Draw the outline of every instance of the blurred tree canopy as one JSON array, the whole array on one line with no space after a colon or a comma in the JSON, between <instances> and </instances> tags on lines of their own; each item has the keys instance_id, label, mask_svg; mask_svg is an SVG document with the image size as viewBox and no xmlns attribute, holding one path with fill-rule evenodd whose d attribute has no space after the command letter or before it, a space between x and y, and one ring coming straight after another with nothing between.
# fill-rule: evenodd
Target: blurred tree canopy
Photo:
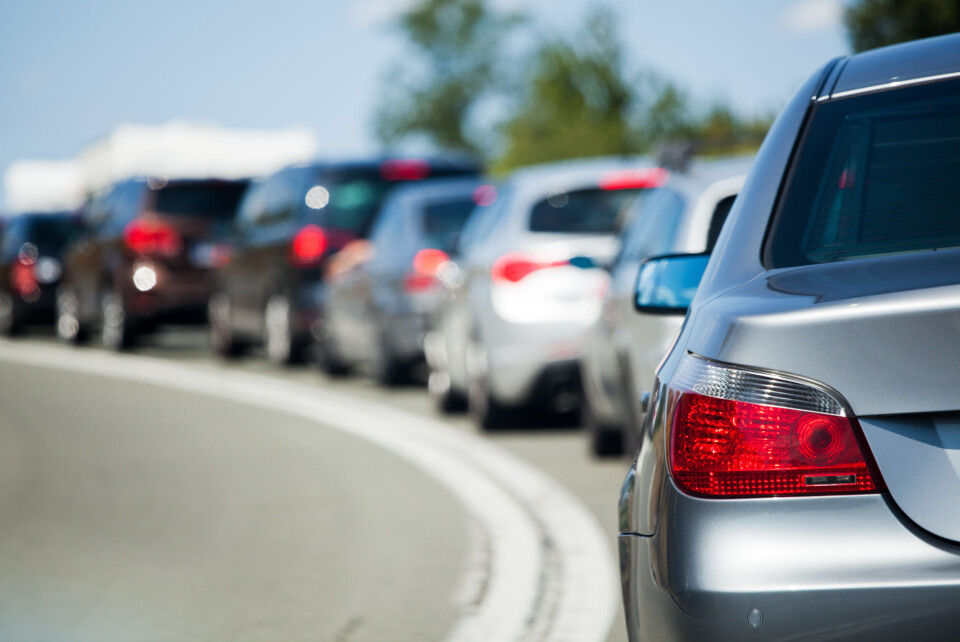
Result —
<instances>
[{"instance_id":1,"label":"blurred tree canopy","mask_svg":"<svg viewBox=\"0 0 960 642\"><path fill-rule=\"evenodd\" d=\"M523 18L495 13L483 0L423 0L399 18L397 25L416 55L404 65L391 69L375 118L376 135L388 147L418 138L441 150L474 152L484 158L498 174L529 164L581 157L650 153L669 143L689 143L702 154L744 153L759 146L773 118L746 119L721 102L705 110L693 109L685 92L651 72L633 71L619 34L615 15L608 9L595 10L571 38L552 37L535 44L528 56L518 56L505 46L511 31ZM482 127L472 117L484 99L499 99L506 109L499 121Z\"/></svg>"},{"instance_id":2,"label":"blurred tree canopy","mask_svg":"<svg viewBox=\"0 0 960 642\"><path fill-rule=\"evenodd\" d=\"M960 3L956 0L856 0L846 11L845 20L852 47L856 52L901 42L960 31Z\"/></svg>"},{"instance_id":3,"label":"blurred tree canopy","mask_svg":"<svg viewBox=\"0 0 960 642\"><path fill-rule=\"evenodd\" d=\"M624 68L624 53L616 33L613 16L605 11L590 16L583 34L576 45L562 40L551 40L541 45L535 55L528 90L520 102L518 109L502 127L504 148L493 169L501 171L528 164L569 158L616 154L624 155L639 152L641 143L631 122L631 115L636 99L633 86L628 82Z\"/></svg>"},{"instance_id":4,"label":"blurred tree canopy","mask_svg":"<svg viewBox=\"0 0 960 642\"><path fill-rule=\"evenodd\" d=\"M479 152L478 136L469 131L469 118L477 104L497 87L502 76L499 69L503 44L509 33L519 20L518 16L497 14L488 9L483 0L423 0L399 18L397 26L412 46L414 56L407 63L391 69L386 80L387 89L375 114L375 128L378 138L389 146L418 135L440 149Z\"/></svg>"}]
</instances>

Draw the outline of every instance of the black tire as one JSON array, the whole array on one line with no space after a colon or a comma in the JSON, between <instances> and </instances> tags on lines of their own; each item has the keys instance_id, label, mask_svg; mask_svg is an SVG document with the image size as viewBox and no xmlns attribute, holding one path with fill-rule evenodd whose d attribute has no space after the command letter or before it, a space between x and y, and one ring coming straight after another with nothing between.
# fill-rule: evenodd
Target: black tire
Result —
<instances>
[{"instance_id":1,"label":"black tire","mask_svg":"<svg viewBox=\"0 0 960 642\"><path fill-rule=\"evenodd\" d=\"M108 289L103 294L101 298L101 343L106 348L118 352L130 349L136 344L137 332L132 321L124 307L122 299L115 291Z\"/></svg>"},{"instance_id":2,"label":"black tire","mask_svg":"<svg viewBox=\"0 0 960 642\"><path fill-rule=\"evenodd\" d=\"M428 391L438 411L444 414L462 413L467 411L467 396L454 389L450 381L449 373L438 371L431 371L428 380Z\"/></svg>"},{"instance_id":3,"label":"black tire","mask_svg":"<svg viewBox=\"0 0 960 642\"><path fill-rule=\"evenodd\" d=\"M396 357L385 336L382 332L374 365L374 377L378 384L385 387L396 387L409 382L411 374L411 367L409 363Z\"/></svg>"},{"instance_id":4,"label":"black tire","mask_svg":"<svg viewBox=\"0 0 960 642\"><path fill-rule=\"evenodd\" d=\"M208 302L208 322L210 330L210 338L211 348L215 354L225 358L235 358L241 356L246 351L246 345L236 338L232 325L229 299L222 291L212 294Z\"/></svg>"},{"instance_id":5,"label":"black tire","mask_svg":"<svg viewBox=\"0 0 960 642\"><path fill-rule=\"evenodd\" d=\"M516 410L501 403L490 392L488 383L485 378L479 378L471 381L467 398L469 415L475 424L480 430L488 432L504 429L514 424L516 419Z\"/></svg>"},{"instance_id":6,"label":"black tire","mask_svg":"<svg viewBox=\"0 0 960 642\"><path fill-rule=\"evenodd\" d=\"M580 417L582 426L587 433L591 452L594 456L602 458L622 455L624 451L624 439L622 430L617 427L602 423L598 420L593 412L586 394L582 394L580 402Z\"/></svg>"},{"instance_id":7,"label":"black tire","mask_svg":"<svg viewBox=\"0 0 960 642\"><path fill-rule=\"evenodd\" d=\"M264 309L264 348L268 361L278 366L286 366L302 362L305 354L304 346L300 340L296 337L293 326L294 309L289 296L282 294L275 294L269 298Z\"/></svg>"},{"instance_id":8,"label":"black tire","mask_svg":"<svg viewBox=\"0 0 960 642\"><path fill-rule=\"evenodd\" d=\"M10 337L19 334L22 330L22 323L15 299L9 292L3 291L0 294L0 335Z\"/></svg>"},{"instance_id":9,"label":"black tire","mask_svg":"<svg viewBox=\"0 0 960 642\"><path fill-rule=\"evenodd\" d=\"M85 343L89 337L89 329L81 322L79 308L79 298L74 288L67 285L62 285L57 289L55 303L56 314L55 321L55 330L59 340L68 344L77 345Z\"/></svg>"}]
</instances>

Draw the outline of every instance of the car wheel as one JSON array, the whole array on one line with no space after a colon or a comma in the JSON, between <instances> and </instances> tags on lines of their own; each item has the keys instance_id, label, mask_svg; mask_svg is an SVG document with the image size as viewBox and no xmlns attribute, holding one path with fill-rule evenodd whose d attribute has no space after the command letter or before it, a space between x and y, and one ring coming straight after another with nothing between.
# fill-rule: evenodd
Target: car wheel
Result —
<instances>
[{"instance_id":1,"label":"car wheel","mask_svg":"<svg viewBox=\"0 0 960 642\"><path fill-rule=\"evenodd\" d=\"M75 290L69 286L62 286L57 290L55 299L56 319L56 334L61 341L76 345L86 341L88 335L87 328L80 322L79 305L79 298Z\"/></svg>"},{"instance_id":2,"label":"car wheel","mask_svg":"<svg viewBox=\"0 0 960 642\"><path fill-rule=\"evenodd\" d=\"M135 342L135 333L127 313L124 308L122 299L115 291L107 290L101 298L101 343L110 350L119 351L127 349L133 346Z\"/></svg>"},{"instance_id":3,"label":"car wheel","mask_svg":"<svg viewBox=\"0 0 960 642\"><path fill-rule=\"evenodd\" d=\"M506 427L515 419L512 409L499 402L494 396L490 388L486 349L480 344L475 342L468 345L468 374L469 378L467 400L468 412L478 428L484 431L492 431Z\"/></svg>"},{"instance_id":4,"label":"car wheel","mask_svg":"<svg viewBox=\"0 0 960 642\"><path fill-rule=\"evenodd\" d=\"M292 307L288 296L278 294L270 297L265 307L264 314L264 326L265 330L264 343L268 360L277 365L287 365L299 362L302 357L302 349L296 342L292 326Z\"/></svg>"},{"instance_id":5,"label":"car wheel","mask_svg":"<svg viewBox=\"0 0 960 642\"><path fill-rule=\"evenodd\" d=\"M322 372L332 377L344 377L350 374L350 367L337 353L333 338L329 336L314 342L316 360L317 364Z\"/></svg>"},{"instance_id":6,"label":"car wheel","mask_svg":"<svg viewBox=\"0 0 960 642\"><path fill-rule=\"evenodd\" d=\"M374 372L376 381L382 386L393 387L406 383L410 377L410 367L408 363L396 357L385 330L381 328L380 332L377 353L375 357Z\"/></svg>"},{"instance_id":7,"label":"car wheel","mask_svg":"<svg viewBox=\"0 0 960 642\"><path fill-rule=\"evenodd\" d=\"M229 299L226 294L220 292L212 294L208 302L208 321L210 329L210 335L211 347L215 354L224 357L236 357L242 355L245 349L244 344L236 339L232 328Z\"/></svg>"},{"instance_id":8,"label":"car wheel","mask_svg":"<svg viewBox=\"0 0 960 642\"><path fill-rule=\"evenodd\" d=\"M587 395L583 394L581 398L580 413L581 423L588 436L592 454L598 457L611 457L623 454L623 436L622 431L612 426L604 424L597 419L592 410Z\"/></svg>"},{"instance_id":9,"label":"car wheel","mask_svg":"<svg viewBox=\"0 0 960 642\"><path fill-rule=\"evenodd\" d=\"M428 391L438 411L445 414L461 413L467 410L467 397L453 388L449 372L434 370L429 373L428 384Z\"/></svg>"},{"instance_id":10,"label":"car wheel","mask_svg":"<svg viewBox=\"0 0 960 642\"><path fill-rule=\"evenodd\" d=\"M18 333L22 329L20 320L18 317L16 306L13 296L8 292L0 292L0 334L7 336L12 336Z\"/></svg>"}]
</instances>

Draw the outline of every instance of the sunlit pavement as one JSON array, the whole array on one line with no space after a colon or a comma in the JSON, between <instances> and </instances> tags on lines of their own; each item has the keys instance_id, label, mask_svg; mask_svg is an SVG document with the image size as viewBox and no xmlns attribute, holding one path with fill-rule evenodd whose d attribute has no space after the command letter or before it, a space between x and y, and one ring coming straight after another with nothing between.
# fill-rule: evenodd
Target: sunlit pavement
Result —
<instances>
[{"instance_id":1,"label":"sunlit pavement","mask_svg":"<svg viewBox=\"0 0 960 642\"><path fill-rule=\"evenodd\" d=\"M72 639L443 639L462 622L471 587L464 584L476 552L463 499L407 461L341 431L322 430L298 417L135 381L123 381L7 362L0 369L0 417L0 556L8 570L0 576L0 638L63 639L66 626ZM590 460L582 435L573 430L541 428L497 433L487 438L559 482L598 518L612 559L617 493L627 462ZM309 367L280 372L254 358L224 364L208 356L204 333L180 331L157 336L135 353L210 372L243 373L351 396L361 406L385 406L436 421L425 392L417 388L385 391L360 378L333 382ZM8 345L73 354L40 334ZM607 640L625 639L618 606ZM444 427L473 437L471 424L459 417ZM567 639L544 623L539 639ZM76 355L102 352L88 347Z\"/></svg>"}]
</instances>

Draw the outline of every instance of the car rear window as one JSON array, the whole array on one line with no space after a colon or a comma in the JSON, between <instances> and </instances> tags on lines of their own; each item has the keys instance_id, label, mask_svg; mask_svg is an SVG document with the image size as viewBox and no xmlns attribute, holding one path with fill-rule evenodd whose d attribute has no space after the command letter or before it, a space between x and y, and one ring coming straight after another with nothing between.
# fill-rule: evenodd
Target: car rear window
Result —
<instances>
[{"instance_id":1,"label":"car rear window","mask_svg":"<svg viewBox=\"0 0 960 642\"><path fill-rule=\"evenodd\" d=\"M50 216L46 215L29 215L14 219L4 233L3 251L5 255L15 255L23 243L33 243L38 249L41 254L58 254L80 231L79 223L76 217L69 215Z\"/></svg>"},{"instance_id":2,"label":"car rear window","mask_svg":"<svg viewBox=\"0 0 960 642\"><path fill-rule=\"evenodd\" d=\"M381 167L333 170L324 170L318 173L313 185L308 186L306 204L312 210L311 219L321 226L348 230L365 238L369 233L377 215L387 198L394 189L413 180L472 174L474 171L453 167L432 167L426 164L421 172L386 172L386 163Z\"/></svg>"},{"instance_id":3,"label":"car rear window","mask_svg":"<svg viewBox=\"0 0 960 642\"><path fill-rule=\"evenodd\" d=\"M606 190L598 188L591 188L564 192L557 192L536 203L531 211L529 219L529 229L534 232L581 234L616 234L623 224L629 207L643 190L639 189Z\"/></svg>"},{"instance_id":4,"label":"car rear window","mask_svg":"<svg viewBox=\"0 0 960 642\"><path fill-rule=\"evenodd\" d=\"M226 220L232 219L236 212L238 204L247 186L247 182L197 182L199 183L170 184L154 192L153 210L165 214L188 216Z\"/></svg>"},{"instance_id":5,"label":"car rear window","mask_svg":"<svg viewBox=\"0 0 960 642\"><path fill-rule=\"evenodd\" d=\"M459 233L476 205L471 195L443 201L435 201L423 207L422 226L426 241L429 246L438 248L450 253L455 249Z\"/></svg>"},{"instance_id":6,"label":"car rear window","mask_svg":"<svg viewBox=\"0 0 960 642\"><path fill-rule=\"evenodd\" d=\"M960 247L960 132L960 81L949 81L830 101L818 105L797 158L794 174L785 191L764 251L769 267L785 267L948 248Z\"/></svg>"}]
</instances>

